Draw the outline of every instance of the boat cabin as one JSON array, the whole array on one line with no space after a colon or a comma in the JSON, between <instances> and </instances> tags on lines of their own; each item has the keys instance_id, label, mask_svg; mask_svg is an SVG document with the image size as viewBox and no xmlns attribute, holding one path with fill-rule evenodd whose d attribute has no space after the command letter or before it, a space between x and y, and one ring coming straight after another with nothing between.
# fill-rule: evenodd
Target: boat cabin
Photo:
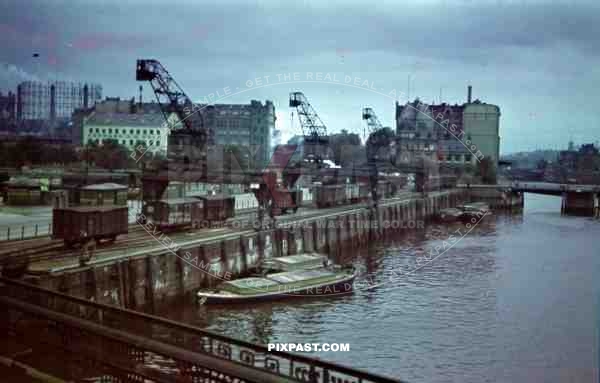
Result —
<instances>
[{"instance_id":1,"label":"boat cabin","mask_svg":"<svg viewBox=\"0 0 600 383\"><path fill-rule=\"evenodd\" d=\"M306 254L300 254L289 256L273 258L264 262L264 267L269 269L285 271L291 271L318 268L322 268L328 260L327 256L314 253L312 254L304 253Z\"/></svg>"}]
</instances>

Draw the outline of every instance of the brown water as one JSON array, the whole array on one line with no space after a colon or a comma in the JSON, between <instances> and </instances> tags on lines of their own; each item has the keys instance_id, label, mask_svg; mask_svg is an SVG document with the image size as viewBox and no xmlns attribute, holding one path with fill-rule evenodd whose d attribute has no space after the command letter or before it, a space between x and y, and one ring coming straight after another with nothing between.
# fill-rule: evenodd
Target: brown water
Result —
<instances>
[{"instance_id":1,"label":"brown water","mask_svg":"<svg viewBox=\"0 0 600 383\"><path fill-rule=\"evenodd\" d=\"M435 248L454 230L468 231L464 227L431 225L425 230L417 231L351 254L351 261L362 269L361 281L372 280L383 284L373 289L360 288L351 296L319 300L270 303L236 307L200 307L193 304L169 308L168 316L237 338L260 343L276 342L295 343L333 342L350 343L350 352L333 352L312 354L321 358L415 382L598 382L598 329L600 306L600 222L591 219L560 216L560 198L528 195L523 215L497 214L485 217L471 232L435 260L417 270L416 256ZM399 270L415 270L404 277L394 277Z\"/></svg>"}]
</instances>

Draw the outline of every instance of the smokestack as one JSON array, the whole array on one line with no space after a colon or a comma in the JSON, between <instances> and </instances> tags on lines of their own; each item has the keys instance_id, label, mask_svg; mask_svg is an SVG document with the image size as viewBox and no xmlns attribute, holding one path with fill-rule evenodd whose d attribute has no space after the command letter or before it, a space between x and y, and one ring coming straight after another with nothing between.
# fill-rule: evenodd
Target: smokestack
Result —
<instances>
[{"instance_id":1,"label":"smokestack","mask_svg":"<svg viewBox=\"0 0 600 383\"><path fill-rule=\"evenodd\" d=\"M467 103L471 103L472 101L472 87L470 84L468 87L468 94Z\"/></svg>"},{"instance_id":2,"label":"smokestack","mask_svg":"<svg viewBox=\"0 0 600 383\"><path fill-rule=\"evenodd\" d=\"M89 98L89 89L87 84L85 84L83 90L83 105L86 110L88 108Z\"/></svg>"},{"instance_id":3,"label":"smokestack","mask_svg":"<svg viewBox=\"0 0 600 383\"><path fill-rule=\"evenodd\" d=\"M143 88L141 84L139 87L139 104L141 108L142 102L142 94Z\"/></svg>"},{"instance_id":4,"label":"smokestack","mask_svg":"<svg viewBox=\"0 0 600 383\"><path fill-rule=\"evenodd\" d=\"M56 88L55 84L52 84L50 88L50 117L53 122L56 118Z\"/></svg>"}]
</instances>

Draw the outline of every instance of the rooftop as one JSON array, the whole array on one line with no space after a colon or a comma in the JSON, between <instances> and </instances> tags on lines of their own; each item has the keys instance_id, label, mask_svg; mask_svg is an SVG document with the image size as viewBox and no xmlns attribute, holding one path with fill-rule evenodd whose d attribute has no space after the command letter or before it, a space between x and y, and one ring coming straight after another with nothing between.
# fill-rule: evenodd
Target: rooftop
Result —
<instances>
[{"instance_id":1,"label":"rooftop","mask_svg":"<svg viewBox=\"0 0 600 383\"><path fill-rule=\"evenodd\" d=\"M99 184L94 184L85 186L80 189L84 190L123 190L128 188L128 186L120 184L114 183L103 183Z\"/></svg>"},{"instance_id":2,"label":"rooftop","mask_svg":"<svg viewBox=\"0 0 600 383\"><path fill-rule=\"evenodd\" d=\"M131 126L154 127L158 128L165 122L163 114L157 113L146 114L128 113L101 113L93 112L87 120L87 124L109 126Z\"/></svg>"}]
</instances>

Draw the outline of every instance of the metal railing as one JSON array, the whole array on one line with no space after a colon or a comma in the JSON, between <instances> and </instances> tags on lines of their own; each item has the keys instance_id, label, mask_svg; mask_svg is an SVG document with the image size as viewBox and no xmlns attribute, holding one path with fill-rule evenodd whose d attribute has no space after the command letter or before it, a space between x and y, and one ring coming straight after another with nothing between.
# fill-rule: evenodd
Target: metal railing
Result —
<instances>
[{"instance_id":1,"label":"metal railing","mask_svg":"<svg viewBox=\"0 0 600 383\"><path fill-rule=\"evenodd\" d=\"M0 277L0 296L4 296L82 321L90 322L107 328L114 329L146 339L177 347L188 353L195 353L225 361L241 367L272 375L285 381L293 381L319 383L341 382L364 383L374 382L389 383L399 383L397 380L342 366L309 357L282 352L268 351L266 346L234 339L174 321L134 311L97 303L45 289L19 281Z\"/></svg>"},{"instance_id":2,"label":"metal railing","mask_svg":"<svg viewBox=\"0 0 600 383\"><path fill-rule=\"evenodd\" d=\"M43 223L31 224L13 225L10 226L0 227L0 241L20 240L29 239L46 236L50 236L52 232L52 223Z\"/></svg>"}]
</instances>

